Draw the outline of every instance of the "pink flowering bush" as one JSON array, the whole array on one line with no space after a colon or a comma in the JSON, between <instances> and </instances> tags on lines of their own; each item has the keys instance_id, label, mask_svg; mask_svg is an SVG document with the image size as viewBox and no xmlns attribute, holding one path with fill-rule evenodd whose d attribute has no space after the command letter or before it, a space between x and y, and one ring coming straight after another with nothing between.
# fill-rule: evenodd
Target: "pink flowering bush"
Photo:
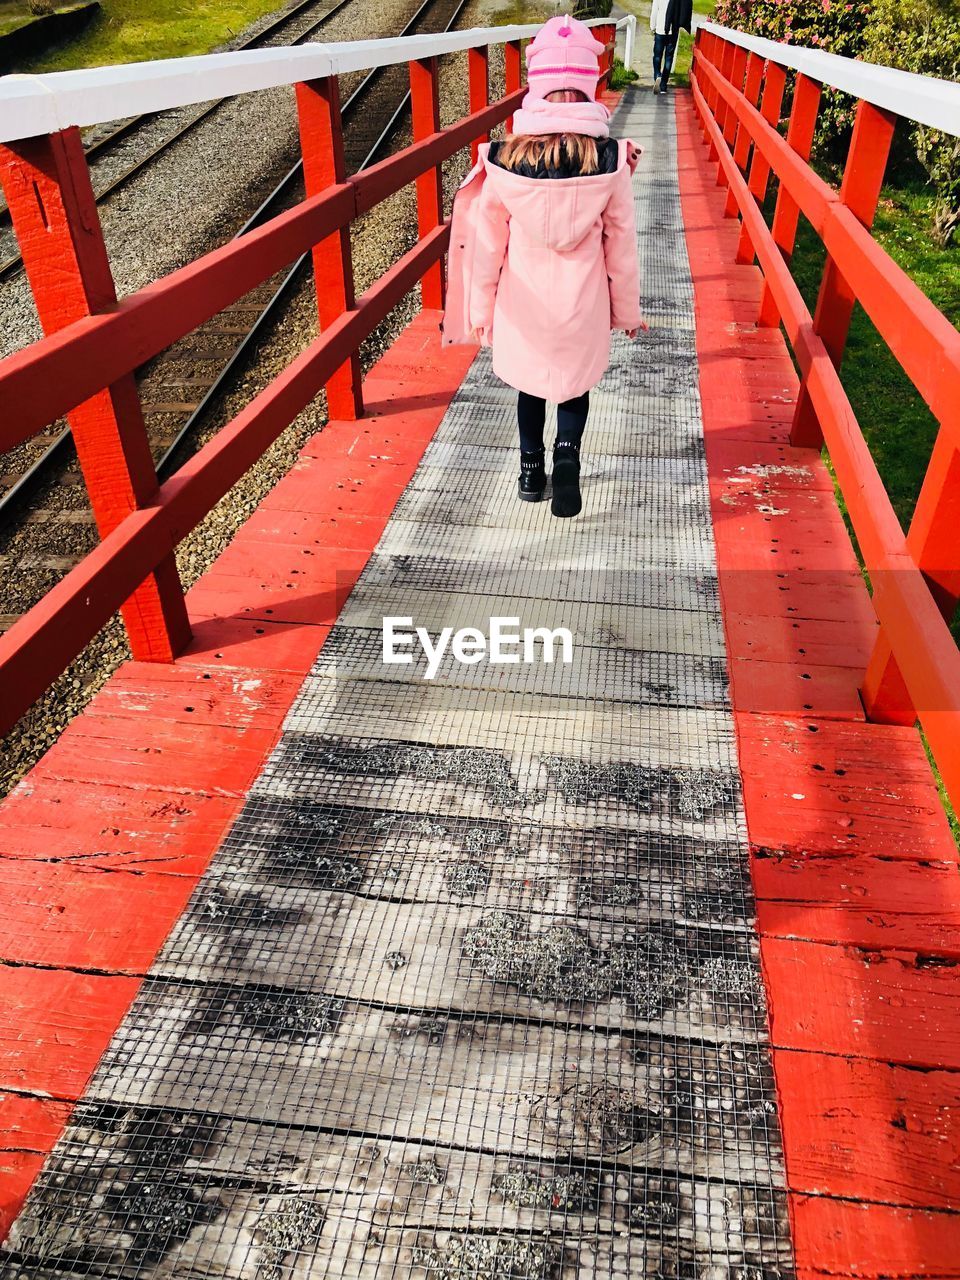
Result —
<instances>
[{"instance_id":1,"label":"pink flowering bush","mask_svg":"<svg viewBox=\"0 0 960 1280\"><path fill-rule=\"evenodd\" d=\"M870 0L719 0L714 19L719 23L779 42L809 46L846 57L862 57L871 5ZM849 138L853 123L854 102L845 95L825 89L818 121L817 147L833 157L841 152Z\"/></svg>"},{"instance_id":2,"label":"pink flowering bush","mask_svg":"<svg viewBox=\"0 0 960 1280\"><path fill-rule=\"evenodd\" d=\"M951 81L960 80L960 0L874 0L864 53L865 60ZM910 137L916 157L936 198L934 233L939 243L946 245L955 241L960 224L960 140L955 135L914 124Z\"/></svg>"},{"instance_id":3,"label":"pink flowering bush","mask_svg":"<svg viewBox=\"0 0 960 1280\"><path fill-rule=\"evenodd\" d=\"M819 48L829 52L953 81L960 79L960 0L717 0L716 22L776 41ZM898 131L892 166L902 174L919 166L936 198L933 233L942 244L951 243L960 227L960 141L955 136L920 126ZM825 89L818 123L817 150L822 158L842 162L852 128L855 103L846 95Z\"/></svg>"}]
</instances>

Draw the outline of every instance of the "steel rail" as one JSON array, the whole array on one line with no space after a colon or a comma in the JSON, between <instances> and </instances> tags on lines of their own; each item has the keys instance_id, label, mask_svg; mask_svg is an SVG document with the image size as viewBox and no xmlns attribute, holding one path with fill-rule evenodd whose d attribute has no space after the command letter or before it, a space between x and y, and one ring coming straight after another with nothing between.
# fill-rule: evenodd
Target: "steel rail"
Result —
<instances>
[{"instance_id":1,"label":"steel rail","mask_svg":"<svg viewBox=\"0 0 960 1280\"><path fill-rule=\"evenodd\" d=\"M170 472L176 453L202 416L207 412L234 370L258 336L268 324L308 262L310 255L305 253L294 264L214 382L158 461L156 468L158 477L162 479ZM302 174L303 164L301 159L291 169L238 233L238 238L266 219L270 208L280 202ZM361 172L371 164L394 132L403 113L409 105L411 95L409 89L357 170ZM344 119L353 113L383 69L379 68L371 71L343 104L342 115ZM424 0L404 31L404 35L437 0ZM469 0L459 0L444 30L451 30Z\"/></svg>"}]
</instances>

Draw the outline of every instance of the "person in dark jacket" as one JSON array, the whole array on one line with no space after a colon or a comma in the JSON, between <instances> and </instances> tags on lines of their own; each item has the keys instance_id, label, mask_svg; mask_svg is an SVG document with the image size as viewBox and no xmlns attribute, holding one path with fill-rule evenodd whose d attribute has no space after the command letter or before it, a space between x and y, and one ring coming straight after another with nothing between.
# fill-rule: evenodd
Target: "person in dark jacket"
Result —
<instances>
[{"instance_id":1,"label":"person in dark jacket","mask_svg":"<svg viewBox=\"0 0 960 1280\"><path fill-rule=\"evenodd\" d=\"M670 0L667 12L667 32L678 38L680 29L684 29L692 34L692 0Z\"/></svg>"},{"instance_id":2,"label":"person in dark jacket","mask_svg":"<svg viewBox=\"0 0 960 1280\"><path fill-rule=\"evenodd\" d=\"M654 89L656 93L665 93L673 66L680 30L685 29L690 33L692 25L692 0L651 0L650 24L654 35L653 59L654 75Z\"/></svg>"}]
</instances>

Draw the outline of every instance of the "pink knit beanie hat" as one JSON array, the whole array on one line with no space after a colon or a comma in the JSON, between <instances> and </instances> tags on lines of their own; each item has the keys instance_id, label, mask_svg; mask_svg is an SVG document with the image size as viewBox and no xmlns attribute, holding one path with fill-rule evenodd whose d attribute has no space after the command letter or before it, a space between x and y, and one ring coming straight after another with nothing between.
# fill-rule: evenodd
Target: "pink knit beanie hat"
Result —
<instances>
[{"instance_id":1,"label":"pink knit beanie hat","mask_svg":"<svg viewBox=\"0 0 960 1280\"><path fill-rule=\"evenodd\" d=\"M591 99L595 97L599 76L599 56L605 47L594 38L589 28L582 22L567 16L550 18L526 49L528 88L530 95L541 99L558 89L579 89Z\"/></svg>"}]
</instances>

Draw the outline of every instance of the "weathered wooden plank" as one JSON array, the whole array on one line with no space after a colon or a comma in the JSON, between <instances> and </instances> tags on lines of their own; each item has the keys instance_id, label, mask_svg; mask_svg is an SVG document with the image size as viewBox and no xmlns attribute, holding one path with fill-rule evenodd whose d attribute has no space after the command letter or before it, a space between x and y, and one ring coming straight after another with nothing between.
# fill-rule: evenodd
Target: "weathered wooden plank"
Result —
<instances>
[{"instance_id":1,"label":"weathered wooden plank","mask_svg":"<svg viewBox=\"0 0 960 1280\"><path fill-rule=\"evenodd\" d=\"M123 1037L108 1050L86 1096L90 1100L218 1112L253 1121L314 1126L406 1141L440 1142L527 1157L592 1157L721 1173L725 1168L756 1181L774 1177L777 1145L768 1128L773 1106L766 1050L748 1045L666 1040L658 1036L602 1034L585 1028L446 1015L436 1012L396 1012L264 987L195 986L148 979L125 1024Z\"/></svg>"},{"instance_id":2,"label":"weathered wooden plank","mask_svg":"<svg viewBox=\"0 0 960 1280\"><path fill-rule=\"evenodd\" d=\"M459 445L448 445L445 452L439 453L415 475L396 508L395 519L407 525L448 526L453 530L475 529L478 553L491 546L489 559L500 558L502 542L495 530L511 530L518 546L536 540L545 552L559 544L569 548L575 540L564 532L556 534L549 503L521 504L516 500L516 480L519 466L514 450L472 450L491 464L475 467L462 463L469 451ZM709 526L707 497L702 484L660 484L634 465L636 461L617 458L598 459L584 451L581 484L587 512L576 524L576 544L582 552L599 549L609 538L611 524L619 530L619 537L636 554L636 542L646 542L658 547L669 537L671 548L680 538L698 558L712 554L712 534Z\"/></svg>"},{"instance_id":3,"label":"weathered wooden plank","mask_svg":"<svg viewBox=\"0 0 960 1280\"><path fill-rule=\"evenodd\" d=\"M754 615L740 615L728 612L724 617L725 633L732 657L787 662L805 668L805 664L853 667L862 673L876 640L877 626L875 619L858 617L842 620L781 617L762 622Z\"/></svg>"},{"instance_id":4,"label":"weathered wooden plank","mask_svg":"<svg viewBox=\"0 0 960 1280\"><path fill-rule=\"evenodd\" d=\"M72 1110L72 1103L0 1091L0 1173L3 1179L3 1195L0 1201L0 1241L5 1238L46 1158L66 1124Z\"/></svg>"},{"instance_id":5,"label":"weathered wooden plank","mask_svg":"<svg viewBox=\"0 0 960 1280\"><path fill-rule=\"evenodd\" d=\"M743 1181L739 1187L721 1181L712 1189L695 1174L660 1173L602 1161L533 1160L423 1143L310 1131L297 1126L274 1126L226 1116L138 1107L109 1107L83 1102L75 1110L69 1136L60 1146L33 1204L52 1208L64 1198L65 1182L82 1169L93 1185L124 1179L179 1178L188 1184L266 1184L285 1194L352 1197L362 1216L385 1228L408 1224L492 1230L543 1230L558 1226L604 1232L616 1228L654 1231L659 1224L690 1239L700 1207L695 1199L729 1198L731 1219L745 1209L741 1226L748 1247L779 1219L780 1192ZM102 1203L79 1207L88 1223L103 1215Z\"/></svg>"},{"instance_id":6,"label":"weathered wooden plank","mask_svg":"<svg viewBox=\"0 0 960 1280\"><path fill-rule=\"evenodd\" d=\"M635 1234L630 1236L582 1235L568 1228L547 1236L505 1233L490 1237L476 1231L422 1230L384 1230L338 1205L329 1210L275 1197L252 1206L248 1197L237 1197L239 1207L171 1253L169 1261L152 1272L161 1280L188 1275L194 1280L256 1280L277 1275L280 1255L285 1280L382 1280L383 1276L434 1275L480 1280L492 1275L546 1280L560 1269L565 1280L601 1280L628 1276L643 1280L661 1280L665 1274L681 1274L695 1265L695 1241L665 1242ZM736 1249L725 1252L706 1227L696 1243L711 1242L711 1256L729 1275L748 1274L761 1255ZM78 1271L41 1267L30 1270L31 1280L78 1280ZM285 1239L301 1242L282 1252L268 1243L274 1229ZM4 1268L0 1262L2 1280L21 1280L22 1271ZM228 1250L224 1239L234 1239L236 1250ZM788 1265L787 1249L781 1249L784 1265Z\"/></svg>"},{"instance_id":7,"label":"weathered wooden plank","mask_svg":"<svg viewBox=\"0 0 960 1280\"><path fill-rule=\"evenodd\" d=\"M730 664L731 699L741 711L769 715L813 716L830 719L861 720L865 718L859 691L861 674L849 666L834 667L805 662L802 666L780 661L759 661L755 659L734 659Z\"/></svg>"},{"instance_id":8,"label":"weathered wooden plank","mask_svg":"<svg viewBox=\"0 0 960 1280\"><path fill-rule=\"evenodd\" d=\"M273 538L261 541L251 535L235 537L217 559L212 571L215 576L245 577L264 585L282 586L288 590L310 591L330 585L342 575L356 575L364 566L369 554L367 549L355 550L344 548L313 547L299 542L284 544Z\"/></svg>"},{"instance_id":9,"label":"weathered wooden plank","mask_svg":"<svg viewBox=\"0 0 960 1280\"><path fill-rule=\"evenodd\" d=\"M455 690L387 681L342 681L313 679L291 711L286 722L287 732L349 736L489 749L549 753L575 750L579 758L594 761L622 758L662 767L710 768L733 763L733 734L729 717L719 711L645 707L640 704L613 706L545 696Z\"/></svg>"},{"instance_id":10,"label":"weathered wooden plank","mask_svg":"<svg viewBox=\"0 0 960 1280\"><path fill-rule=\"evenodd\" d=\"M330 630L330 625L291 624L275 620L272 607L247 611L235 593L224 595L215 590L198 591L196 596L188 595L193 633L192 643L178 659L178 665L199 667L204 673L220 668L247 670L252 666L261 672L280 672L301 676L309 669ZM203 611L209 611L207 616L198 616Z\"/></svg>"},{"instance_id":11,"label":"weathered wooden plank","mask_svg":"<svg viewBox=\"0 0 960 1280\"><path fill-rule=\"evenodd\" d=\"M287 801L318 801L351 807L371 807L434 815L520 819L548 825L601 826L672 831L725 839L736 834L739 814L737 780L732 769L684 762L674 746L673 764L647 763L646 750L605 751L606 759L593 760L542 749L548 744L504 750L488 740L456 742L470 716L458 719L452 742L436 747L436 721L408 727L422 738L361 737L292 732L305 722L315 724L296 709L288 719L288 732L256 783L255 794ZM585 709L586 730L598 721L592 704L558 700ZM351 690L334 715L362 700ZM604 749L599 736L584 740L597 755ZM535 721L542 742L551 725ZM375 727L362 718L355 728L368 731ZM355 683L373 690L385 687L371 681ZM622 705L614 714L624 718L631 708ZM501 734L510 724L497 721ZM460 690L437 690L433 692L459 694ZM550 746L562 745L557 733ZM342 686L330 681L331 687L342 693ZM710 746L701 740L693 750ZM372 697L367 705L383 706ZM408 725L393 723L394 732Z\"/></svg>"},{"instance_id":12,"label":"weathered wooden plank","mask_svg":"<svg viewBox=\"0 0 960 1280\"><path fill-rule=\"evenodd\" d=\"M276 727L207 725L201 739L188 725L155 720L146 739L131 733L118 734L115 718L88 713L73 721L35 768L32 775L34 785L53 778L78 785L113 783L129 787L164 788L171 796L198 791L210 794L245 795L277 735Z\"/></svg>"},{"instance_id":13,"label":"weathered wooden plank","mask_svg":"<svg viewBox=\"0 0 960 1280\"><path fill-rule=\"evenodd\" d=\"M843 543L812 521L797 521L785 515L772 533L764 515L745 516L734 516L738 537L717 546L716 561L720 575L730 572L769 572L786 575L803 572L835 576L858 571L858 561L849 540Z\"/></svg>"},{"instance_id":14,"label":"weathered wooden plank","mask_svg":"<svg viewBox=\"0 0 960 1280\"><path fill-rule=\"evenodd\" d=\"M448 555L445 540L436 543L430 553L424 545L410 555L378 548L365 568L361 586L409 587L421 590L466 592L500 597L523 596L539 599L656 606L668 609L704 610L717 608L717 582L714 568L695 573L683 561L642 570L631 560L627 569L621 565L554 569L533 558L524 559L508 553L498 561L456 560Z\"/></svg>"},{"instance_id":15,"label":"weathered wooden plank","mask_svg":"<svg viewBox=\"0 0 960 1280\"><path fill-rule=\"evenodd\" d=\"M960 1074L954 1071L918 1071L869 1060L778 1050L774 1058L778 1087L787 1102L782 1114L785 1151L793 1185L798 1191L953 1211L960 1200L960 1170L956 1161L960 1138Z\"/></svg>"},{"instance_id":16,"label":"weathered wooden plank","mask_svg":"<svg viewBox=\"0 0 960 1280\"><path fill-rule=\"evenodd\" d=\"M90 703L87 714L139 720L140 724L151 723L150 734L156 721L168 721L195 726L211 725L276 728L294 699L301 682L294 676L251 667L245 670L201 671L192 665L162 665L131 662L123 665Z\"/></svg>"},{"instance_id":17,"label":"weathered wooden plank","mask_svg":"<svg viewBox=\"0 0 960 1280\"><path fill-rule=\"evenodd\" d=\"M181 1199L179 1228L167 1244L160 1275L261 1276L277 1261L270 1246L274 1225L288 1228L284 1274L326 1274L337 1259L374 1258L381 1268L389 1261L410 1268L414 1249L443 1248L453 1233L520 1244L542 1236L561 1242L567 1265L600 1266L627 1260L634 1266L698 1246L735 1264L743 1255L759 1254L789 1262L783 1193L769 1188L580 1162L532 1161L421 1144L315 1134L206 1116L117 1108L107 1117L101 1108L83 1106L77 1114L69 1143L57 1154L10 1244L49 1263L94 1261L98 1270L134 1264L138 1255L163 1243L158 1232L136 1227L125 1212L122 1190L137 1184L167 1187L174 1181L193 1197ZM78 1201L72 1195L72 1181L80 1176L91 1193Z\"/></svg>"},{"instance_id":18,"label":"weathered wooden plank","mask_svg":"<svg viewBox=\"0 0 960 1280\"><path fill-rule=\"evenodd\" d=\"M842 943L877 949L887 947L960 958L960 879L956 862L909 861L893 858L797 855L776 850L755 850L751 863L761 932L773 936Z\"/></svg>"},{"instance_id":19,"label":"weathered wooden plank","mask_svg":"<svg viewBox=\"0 0 960 1280\"><path fill-rule=\"evenodd\" d=\"M792 1220L796 1255L801 1260L797 1269L798 1280L819 1280L823 1277L863 1280L956 1280L960 1277L960 1215L956 1214L828 1197L798 1195L792 1198Z\"/></svg>"},{"instance_id":20,"label":"weathered wooden plank","mask_svg":"<svg viewBox=\"0 0 960 1280\"><path fill-rule=\"evenodd\" d=\"M261 504L264 510L305 511L323 513L335 508L347 514L358 516L375 515L384 510L392 510L407 483L400 467L387 467L358 474L359 467L344 461L340 467L328 466L327 459L306 458L298 460L284 478L283 483L276 486L265 496Z\"/></svg>"},{"instance_id":21,"label":"weathered wooden plank","mask_svg":"<svg viewBox=\"0 0 960 1280\"><path fill-rule=\"evenodd\" d=\"M284 543L294 542L319 547L365 550L376 545L388 518L386 514L376 516L358 517L335 512L319 514L308 512L277 510L266 511L258 508L249 518L243 526L251 538L261 542L275 538Z\"/></svg>"},{"instance_id":22,"label":"weathered wooden plank","mask_svg":"<svg viewBox=\"0 0 960 1280\"><path fill-rule=\"evenodd\" d=\"M744 794L751 839L756 845L801 850L859 852L894 858L948 858L955 846L920 739L914 730L873 724L763 716L737 713Z\"/></svg>"},{"instance_id":23,"label":"weathered wooden plank","mask_svg":"<svg viewBox=\"0 0 960 1280\"><path fill-rule=\"evenodd\" d=\"M247 618L280 624L296 624L301 647L296 650L297 658L319 650L321 637L311 634L311 628L324 627L327 631L335 622L340 609L348 596L359 573L349 574L332 571L329 580L321 586L309 586L295 578L282 581L260 581L261 575L225 574L213 568L187 594L188 605L192 613L202 618L215 619ZM201 661L210 662L210 640L204 636L205 644ZM221 634L212 638L219 651L225 641ZM250 665L251 657L247 653L238 665ZM309 656L300 669L309 667Z\"/></svg>"},{"instance_id":24,"label":"weathered wooden plank","mask_svg":"<svg viewBox=\"0 0 960 1280\"><path fill-rule=\"evenodd\" d=\"M0 964L0 1088L70 1099L80 1096L120 1020L133 1000L141 983L138 978L94 975L65 970Z\"/></svg>"},{"instance_id":25,"label":"weathered wooden plank","mask_svg":"<svg viewBox=\"0 0 960 1280\"><path fill-rule=\"evenodd\" d=\"M360 892L364 897L406 901L483 904L487 908L538 910L580 918L637 921L663 916L682 922L716 924L751 930L754 911L745 851L737 840L711 841L659 831L577 827L429 815L310 802L287 802L258 794L248 801L240 820L213 859L211 876L244 877L255 888L281 886Z\"/></svg>"},{"instance_id":26,"label":"weathered wooden plank","mask_svg":"<svg viewBox=\"0 0 960 1280\"><path fill-rule=\"evenodd\" d=\"M379 902L347 895L303 889L250 890L244 881L221 881L203 885L159 956L153 973L193 981L265 982L284 989L327 993L347 1000L380 1003L399 1008L442 1009L465 1015L481 1013L628 1028L656 1028L663 1034L721 1040L755 1040L765 1033L765 1006L755 944L749 936L703 927L682 927L660 919L637 929L535 912L521 914L468 905Z\"/></svg>"},{"instance_id":27,"label":"weathered wooden plank","mask_svg":"<svg viewBox=\"0 0 960 1280\"><path fill-rule=\"evenodd\" d=\"M666 429L655 434L649 430L650 418L643 408L629 413L629 420L620 422L599 416L601 410L600 392L591 397L591 410L598 415L590 424L583 451L585 459L601 456L628 457L697 456L702 447L702 434L698 422L665 412ZM507 425L516 430L515 394L497 400L489 392L480 403L472 399L461 398L454 402L436 436L436 444L473 445L479 447L504 447ZM544 434L548 442L554 434L554 422L551 414Z\"/></svg>"},{"instance_id":28,"label":"weathered wooden plank","mask_svg":"<svg viewBox=\"0 0 960 1280\"><path fill-rule=\"evenodd\" d=\"M832 481L826 469L812 450L774 443L764 445L754 441L742 442L725 439L713 439L708 432L708 449L710 457L710 479L713 486L734 492L759 485L772 490L820 490L832 494ZM743 392L734 389L733 398Z\"/></svg>"},{"instance_id":29,"label":"weathered wooden plank","mask_svg":"<svg viewBox=\"0 0 960 1280\"><path fill-rule=\"evenodd\" d=\"M568 537L553 540L548 544L518 548L516 533L510 529L478 531L443 525L393 519L386 529L378 547L379 556L430 557L439 549L447 559L468 564L495 565L512 563L535 570L546 582L551 571L570 570L584 574L602 574L618 570L628 563L634 571L644 570L650 575L663 574L674 568L689 573L714 573L716 562L711 543L698 545L678 529L675 536L638 533L632 537L598 539L593 544Z\"/></svg>"},{"instance_id":30,"label":"weathered wooden plank","mask_svg":"<svg viewBox=\"0 0 960 1280\"><path fill-rule=\"evenodd\" d=\"M84 863L57 864L21 859L12 861L4 870L5 902L0 921L0 961L137 973L146 971L189 900L194 882L192 877L146 872L141 870L104 872L103 866L91 868Z\"/></svg>"},{"instance_id":31,"label":"weathered wooden plank","mask_svg":"<svg viewBox=\"0 0 960 1280\"><path fill-rule=\"evenodd\" d=\"M960 962L908 952L870 950L764 937L761 942L762 960L772 994L770 1010L771 1036L774 1046L866 1057L921 1067L960 1069Z\"/></svg>"},{"instance_id":32,"label":"weathered wooden plank","mask_svg":"<svg viewBox=\"0 0 960 1280\"><path fill-rule=\"evenodd\" d=\"M710 614L648 606L613 605L600 602L535 600L518 596L498 598L494 604L488 595L458 594L402 588L387 588L359 582L350 597L338 621L345 627L382 630L384 616L412 616L415 626L424 626L434 637L442 627L479 627L488 633L490 616L520 618L520 625L570 629L575 646L602 646L618 650L649 650L667 653L719 657L725 655L720 620Z\"/></svg>"},{"instance_id":33,"label":"weathered wooden plank","mask_svg":"<svg viewBox=\"0 0 960 1280\"><path fill-rule=\"evenodd\" d=\"M785 570L777 566L765 566L758 568L725 568L720 576L720 589L726 614L745 615L752 618L776 617L847 622L863 626L875 623L876 617L859 571L830 569L809 570L789 567Z\"/></svg>"},{"instance_id":34,"label":"weathered wooden plank","mask_svg":"<svg viewBox=\"0 0 960 1280\"><path fill-rule=\"evenodd\" d=\"M103 870L139 869L190 876L200 875L238 807L236 797L201 795L195 792L173 795L162 789L119 787L107 783L68 788L48 783L37 786L32 776L20 783L4 802L0 818L0 858L70 863Z\"/></svg>"},{"instance_id":35,"label":"weathered wooden plank","mask_svg":"<svg viewBox=\"0 0 960 1280\"><path fill-rule=\"evenodd\" d=\"M593 706L602 701L693 707L725 707L727 695L726 664L722 659L681 654L597 647L571 647L571 662L565 662L559 646L551 648L552 661L543 661L543 647L537 644L533 661L522 661L519 641L512 649L519 661L509 664L491 661L487 655L471 665L459 661L450 645L429 678L436 687L486 688L504 692L590 699ZM422 684L427 678L427 657L412 631L405 649L412 661L387 665L383 659L383 638L369 629L338 626L324 647L309 679L333 679L339 682L365 679ZM490 632L487 618L483 634Z\"/></svg>"}]
</instances>

